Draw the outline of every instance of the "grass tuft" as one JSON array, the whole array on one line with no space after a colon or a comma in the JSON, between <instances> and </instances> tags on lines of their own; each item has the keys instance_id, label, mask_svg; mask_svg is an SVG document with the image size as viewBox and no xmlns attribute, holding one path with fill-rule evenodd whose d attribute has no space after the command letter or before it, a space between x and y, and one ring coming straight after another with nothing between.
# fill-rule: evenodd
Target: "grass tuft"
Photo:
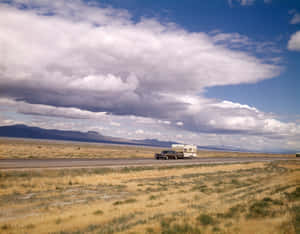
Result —
<instances>
[{"instance_id":1,"label":"grass tuft","mask_svg":"<svg viewBox=\"0 0 300 234\"><path fill-rule=\"evenodd\" d=\"M11 228L11 225L7 224L3 224L1 227L2 230L7 230Z\"/></svg>"},{"instance_id":2,"label":"grass tuft","mask_svg":"<svg viewBox=\"0 0 300 234\"><path fill-rule=\"evenodd\" d=\"M137 200L132 198L130 199L129 199L122 201L117 201L112 204L114 205L117 206L115 205L120 205L124 204L133 203L137 202Z\"/></svg>"},{"instance_id":3,"label":"grass tuft","mask_svg":"<svg viewBox=\"0 0 300 234\"><path fill-rule=\"evenodd\" d=\"M267 198L263 198L263 199L259 201L255 201L249 208L248 214L245 216L248 218L258 218L265 217L270 215L270 208L269 210L272 200L273 199Z\"/></svg>"},{"instance_id":4,"label":"grass tuft","mask_svg":"<svg viewBox=\"0 0 300 234\"><path fill-rule=\"evenodd\" d=\"M290 193L285 193L286 196L289 201L295 201L300 199L300 187L298 187L295 189L296 190Z\"/></svg>"},{"instance_id":5,"label":"grass tuft","mask_svg":"<svg viewBox=\"0 0 300 234\"><path fill-rule=\"evenodd\" d=\"M35 225L33 224L29 224L25 227L28 229L32 229L35 228Z\"/></svg>"},{"instance_id":6,"label":"grass tuft","mask_svg":"<svg viewBox=\"0 0 300 234\"><path fill-rule=\"evenodd\" d=\"M245 211L245 207L243 205L239 204L237 205L236 205L230 208L226 213L222 214L217 214L218 217L224 218L228 218L239 217L240 213L244 212Z\"/></svg>"},{"instance_id":7,"label":"grass tuft","mask_svg":"<svg viewBox=\"0 0 300 234\"><path fill-rule=\"evenodd\" d=\"M104 212L101 210L97 210L92 213L95 215L102 215Z\"/></svg>"},{"instance_id":8,"label":"grass tuft","mask_svg":"<svg viewBox=\"0 0 300 234\"><path fill-rule=\"evenodd\" d=\"M298 206L293 206L292 208L293 218L292 222L295 230L295 233L298 234L300 233L300 205L296 205Z\"/></svg>"},{"instance_id":9,"label":"grass tuft","mask_svg":"<svg viewBox=\"0 0 300 234\"><path fill-rule=\"evenodd\" d=\"M154 229L151 227L147 227L146 229L146 233L148 234L155 233Z\"/></svg>"},{"instance_id":10,"label":"grass tuft","mask_svg":"<svg viewBox=\"0 0 300 234\"><path fill-rule=\"evenodd\" d=\"M61 218L57 218L55 222L57 224L61 224L62 223L62 219Z\"/></svg>"},{"instance_id":11,"label":"grass tuft","mask_svg":"<svg viewBox=\"0 0 300 234\"><path fill-rule=\"evenodd\" d=\"M201 232L199 228L192 226L191 225L187 223L181 224L176 224L178 223L171 225L169 221L167 220L162 220L161 225L161 234L180 234L184 233L189 234L200 234Z\"/></svg>"},{"instance_id":12,"label":"grass tuft","mask_svg":"<svg viewBox=\"0 0 300 234\"><path fill-rule=\"evenodd\" d=\"M153 195L152 194L149 198L149 200L153 200L157 199L157 196Z\"/></svg>"},{"instance_id":13,"label":"grass tuft","mask_svg":"<svg viewBox=\"0 0 300 234\"><path fill-rule=\"evenodd\" d=\"M215 222L213 218L214 217L212 217L209 215L205 214L201 214L201 215L197 217L197 221L198 221L203 225L205 226L214 224Z\"/></svg>"}]
</instances>

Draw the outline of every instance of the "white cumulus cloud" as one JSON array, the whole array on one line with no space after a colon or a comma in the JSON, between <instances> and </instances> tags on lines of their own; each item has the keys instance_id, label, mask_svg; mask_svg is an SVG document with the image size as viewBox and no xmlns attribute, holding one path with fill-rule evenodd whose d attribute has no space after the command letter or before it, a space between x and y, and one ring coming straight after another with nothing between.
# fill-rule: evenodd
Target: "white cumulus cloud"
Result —
<instances>
[{"instance_id":1,"label":"white cumulus cloud","mask_svg":"<svg viewBox=\"0 0 300 234\"><path fill-rule=\"evenodd\" d=\"M300 51L300 31L297 31L297 32L293 34L288 42L288 49L294 51Z\"/></svg>"}]
</instances>

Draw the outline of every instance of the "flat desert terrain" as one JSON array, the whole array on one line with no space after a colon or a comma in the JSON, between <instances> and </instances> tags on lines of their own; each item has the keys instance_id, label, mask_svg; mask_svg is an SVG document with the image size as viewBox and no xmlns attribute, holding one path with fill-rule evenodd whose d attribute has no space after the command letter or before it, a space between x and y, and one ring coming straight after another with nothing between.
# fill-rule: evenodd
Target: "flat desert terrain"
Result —
<instances>
[{"instance_id":1,"label":"flat desert terrain","mask_svg":"<svg viewBox=\"0 0 300 234\"><path fill-rule=\"evenodd\" d=\"M171 166L161 167L99 168L91 169L0 171L0 233L7 233L250 233L299 233L300 217L300 165L298 161L281 161L270 163L256 163L221 165Z\"/></svg>"},{"instance_id":2,"label":"flat desert terrain","mask_svg":"<svg viewBox=\"0 0 300 234\"><path fill-rule=\"evenodd\" d=\"M119 158L153 158L154 154L163 150L163 148L153 147L138 146L118 145L94 143L74 142L47 140L43 140L8 138L0 138L0 159L11 158L39 158L43 159L50 158ZM202 151L198 151L198 157L290 157L294 158L296 155L278 154L253 153L235 152L211 151Z\"/></svg>"},{"instance_id":3,"label":"flat desert terrain","mask_svg":"<svg viewBox=\"0 0 300 234\"><path fill-rule=\"evenodd\" d=\"M275 160L263 162L255 162L216 164L131 166L117 167L44 169L0 170L0 233L107 233L207 233L287 233L300 233L300 161L293 156L286 156L286 160ZM1 139L0 159L25 159L29 160L53 158L104 158L113 157L126 159L135 157L142 158L153 157L153 153L162 149L147 147L117 146L66 142L11 140ZM264 155L254 154L233 153L232 157L261 157ZM230 153L216 152L221 157ZM209 152L212 157L217 156Z\"/></svg>"}]
</instances>

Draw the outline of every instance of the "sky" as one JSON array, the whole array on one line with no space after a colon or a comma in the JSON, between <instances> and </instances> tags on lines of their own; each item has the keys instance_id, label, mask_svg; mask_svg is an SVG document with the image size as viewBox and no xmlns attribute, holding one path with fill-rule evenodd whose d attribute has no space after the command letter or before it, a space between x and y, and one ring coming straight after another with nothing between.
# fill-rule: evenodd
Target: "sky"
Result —
<instances>
[{"instance_id":1,"label":"sky","mask_svg":"<svg viewBox=\"0 0 300 234\"><path fill-rule=\"evenodd\" d=\"M96 131L100 134L131 139L154 139L196 144L202 146L223 146L252 151L275 152L300 152L300 0L209 0L205 1L141 0L101 0L95 1L73 0L9 0L0 2L0 125L24 124L50 129Z\"/></svg>"}]
</instances>

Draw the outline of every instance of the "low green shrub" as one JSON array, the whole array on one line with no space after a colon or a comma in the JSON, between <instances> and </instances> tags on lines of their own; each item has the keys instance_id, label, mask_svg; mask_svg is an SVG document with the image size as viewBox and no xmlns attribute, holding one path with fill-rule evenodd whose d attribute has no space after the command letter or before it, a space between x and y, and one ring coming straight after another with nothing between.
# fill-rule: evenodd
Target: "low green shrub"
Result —
<instances>
[{"instance_id":1,"label":"low green shrub","mask_svg":"<svg viewBox=\"0 0 300 234\"><path fill-rule=\"evenodd\" d=\"M201 214L201 215L197 217L197 221L198 221L203 225L205 226L214 224L214 220L213 217L212 217L209 215L205 214Z\"/></svg>"},{"instance_id":2,"label":"low green shrub","mask_svg":"<svg viewBox=\"0 0 300 234\"><path fill-rule=\"evenodd\" d=\"M253 202L249 208L248 213L246 216L248 218L259 218L269 216L271 215L270 205L274 202L273 201L271 198L266 197L262 199L263 200Z\"/></svg>"},{"instance_id":3,"label":"low green shrub","mask_svg":"<svg viewBox=\"0 0 300 234\"><path fill-rule=\"evenodd\" d=\"M92 213L95 215L102 215L103 213L103 211L101 210L96 210L96 211Z\"/></svg>"}]
</instances>

